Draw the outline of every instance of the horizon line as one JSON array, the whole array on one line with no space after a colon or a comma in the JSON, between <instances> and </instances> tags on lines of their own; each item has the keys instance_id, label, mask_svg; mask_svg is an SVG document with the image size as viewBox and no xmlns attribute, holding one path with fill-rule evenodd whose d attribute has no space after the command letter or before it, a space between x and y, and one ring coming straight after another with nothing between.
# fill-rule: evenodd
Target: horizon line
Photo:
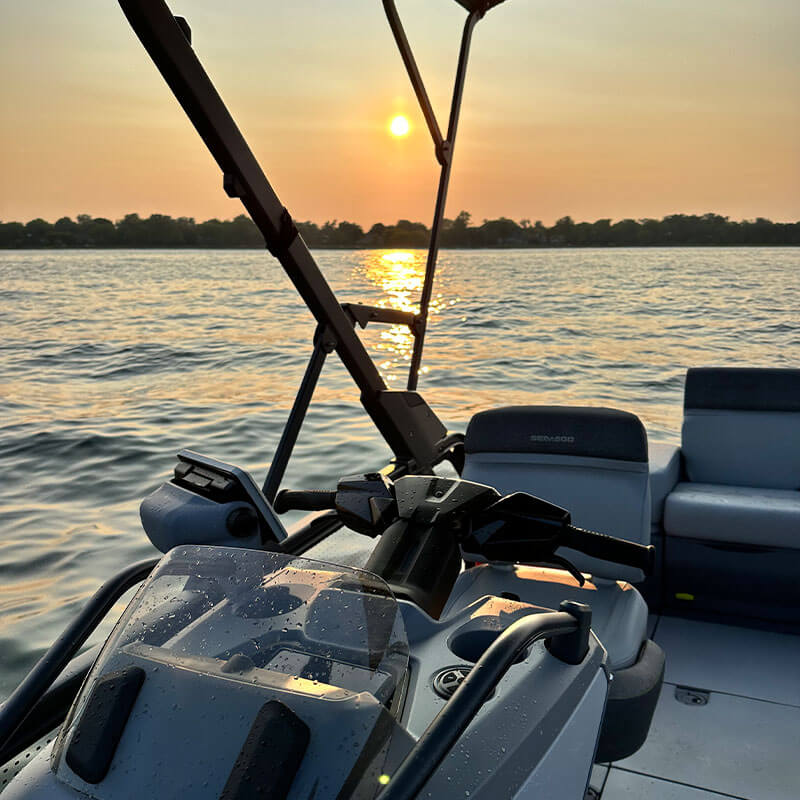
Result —
<instances>
[{"instance_id":1,"label":"horizon line","mask_svg":"<svg viewBox=\"0 0 800 800\"><path fill-rule=\"evenodd\" d=\"M613 225L620 222L633 221L639 223L651 221L662 222L674 217L698 218L716 218L736 224L751 223L763 221L778 225L794 225L800 223L800 219L775 220L761 216L738 219L712 211L693 213L675 211L659 217L599 217L593 220L576 220L570 215L563 215L550 225L543 223L541 219L533 220L524 216L518 220L504 215L492 218L484 218L479 224L504 220L514 222L522 227L541 226L545 228L551 228L563 222L579 225L609 222ZM211 222L229 223L241 218L252 219L249 214L243 212L230 218L210 217L204 220L188 215L174 216L155 211L144 217L137 211L132 211L116 219L84 213L77 213L73 217L65 214L52 220L41 217L35 217L23 222L17 219L4 219L0 216L0 225L17 224L26 225L40 220L53 225L62 220L78 223L82 217L95 221L106 220L116 225L133 216L145 221L154 217L179 221L190 221L196 224ZM359 223L344 219L334 218L321 222L293 217L296 224L323 226L344 224L357 226L368 231L369 229ZM424 221L399 218L393 222L373 222L370 228L380 225L388 227L404 223L428 226ZM454 218L445 217L446 221L454 222L466 214L468 218L465 224L474 226L471 213L462 209Z\"/></svg>"}]
</instances>

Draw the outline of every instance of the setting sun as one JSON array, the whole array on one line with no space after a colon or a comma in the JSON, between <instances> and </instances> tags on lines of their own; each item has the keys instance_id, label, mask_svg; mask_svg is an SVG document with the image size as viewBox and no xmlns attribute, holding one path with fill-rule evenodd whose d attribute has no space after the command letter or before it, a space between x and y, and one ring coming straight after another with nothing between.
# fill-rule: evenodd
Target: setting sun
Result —
<instances>
[{"instance_id":1,"label":"setting sun","mask_svg":"<svg viewBox=\"0 0 800 800\"><path fill-rule=\"evenodd\" d=\"M391 120L389 128L393 136L400 137L409 134L410 126L408 119L402 115L397 115Z\"/></svg>"}]
</instances>

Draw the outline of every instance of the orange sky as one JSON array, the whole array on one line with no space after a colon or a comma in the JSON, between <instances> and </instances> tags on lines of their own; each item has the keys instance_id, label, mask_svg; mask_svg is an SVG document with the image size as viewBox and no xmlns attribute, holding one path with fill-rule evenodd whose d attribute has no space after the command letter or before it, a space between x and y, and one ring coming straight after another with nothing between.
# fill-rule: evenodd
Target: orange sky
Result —
<instances>
[{"instance_id":1,"label":"orange sky","mask_svg":"<svg viewBox=\"0 0 800 800\"><path fill-rule=\"evenodd\" d=\"M800 220L800 4L795 0L703 0L607 0L546 3L535 0L510 0L477 26L447 214L467 208L476 220L503 215L551 223L564 214L587 220L713 211L739 218ZM432 148L378 0L294 0L290 3L255 0L173 0L172 9L189 17L197 50L282 199L297 219L348 219L366 225L406 218L430 222L437 173ZM2 0L0 11L0 176L0 220L50 219L84 213L116 219L128 212L230 218L242 208L222 192L220 173L133 35L114 0L54 3L49 0ZM397 0L444 128L463 11L449 0ZM387 123L396 112L410 115L412 133L401 141L388 136Z\"/></svg>"}]
</instances>

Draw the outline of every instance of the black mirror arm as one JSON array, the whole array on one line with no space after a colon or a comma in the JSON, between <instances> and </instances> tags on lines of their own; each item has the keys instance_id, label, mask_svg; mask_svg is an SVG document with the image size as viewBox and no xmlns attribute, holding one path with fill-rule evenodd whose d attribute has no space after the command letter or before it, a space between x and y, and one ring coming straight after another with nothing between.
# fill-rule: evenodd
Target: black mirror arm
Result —
<instances>
[{"instance_id":1,"label":"black mirror arm","mask_svg":"<svg viewBox=\"0 0 800 800\"><path fill-rule=\"evenodd\" d=\"M414 345L407 385L409 391L416 391L421 363L430 301L433 289L441 226L443 221L452 164L452 159L462 100L472 34L475 25L483 16L486 10L482 4L471 10L466 20L463 30L449 117L447 137L443 136L396 8L395 0L383 0L385 12L434 144L436 157L441 169L433 222L432 222L425 277L420 300L420 309L414 329Z\"/></svg>"},{"instance_id":2,"label":"black mirror arm","mask_svg":"<svg viewBox=\"0 0 800 800\"><path fill-rule=\"evenodd\" d=\"M437 155L441 151L444 140L431 103L396 7L395 0L383 0L383 4L388 21L408 74L434 144Z\"/></svg>"}]
</instances>

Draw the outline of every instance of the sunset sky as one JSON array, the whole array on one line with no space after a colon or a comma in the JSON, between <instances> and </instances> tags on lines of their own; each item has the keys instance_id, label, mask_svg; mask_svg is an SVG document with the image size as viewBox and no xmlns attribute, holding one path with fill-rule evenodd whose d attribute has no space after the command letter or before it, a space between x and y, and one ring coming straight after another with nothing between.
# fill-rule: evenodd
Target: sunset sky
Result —
<instances>
[{"instance_id":1,"label":"sunset sky","mask_svg":"<svg viewBox=\"0 0 800 800\"><path fill-rule=\"evenodd\" d=\"M477 221L502 215L551 222L567 213L579 220L716 212L738 219L764 216L781 221L800 220L800 5L796 0L613 0L558 2L511 0L487 16L476 28L447 214L467 208ZM214 0L173 0L172 10L189 18L196 49L284 203L299 220L349 219L365 226L407 218L429 223L438 172L429 138L378 0ZM115 0L55 3L50 0L0 0L0 221L92 214L116 219L129 212L228 218L241 213L241 205L225 196L218 169L131 31ZM397 0L444 129L463 13L452 0ZM396 114L407 114L412 128L405 138L391 137L387 126Z\"/></svg>"}]
</instances>

